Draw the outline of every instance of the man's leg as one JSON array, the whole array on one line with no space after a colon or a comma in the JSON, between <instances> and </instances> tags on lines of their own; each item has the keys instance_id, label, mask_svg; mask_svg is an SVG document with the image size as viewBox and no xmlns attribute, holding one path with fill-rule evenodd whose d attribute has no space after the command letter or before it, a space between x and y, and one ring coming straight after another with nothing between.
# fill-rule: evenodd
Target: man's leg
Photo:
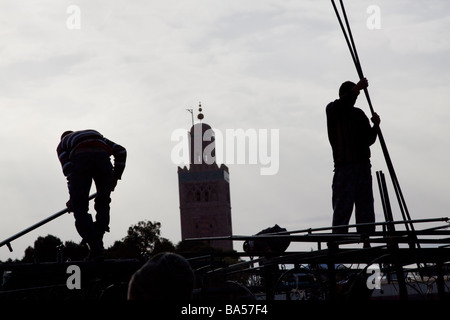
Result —
<instances>
[{"instance_id":1,"label":"man's leg","mask_svg":"<svg viewBox=\"0 0 450 320\"><path fill-rule=\"evenodd\" d=\"M355 215L356 223L374 223L375 221L373 191L371 169L371 164L361 165L358 169L359 172L358 185L355 201ZM362 226L358 228L358 232L362 234L372 234L375 230L375 226L374 225L370 226Z\"/></svg>"},{"instance_id":2,"label":"man's leg","mask_svg":"<svg viewBox=\"0 0 450 320\"><path fill-rule=\"evenodd\" d=\"M343 167L337 167L334 174L332 186L332 193L333 219L332 226L345 226L333 229L333 233L341 234L348 232L348 226L353 210L355 193L354 180L354 174L351 166L347 166Z\"/></svg>"},{"instance_id":3,"label":"man's leg","mask_svg":"<svg viewBox=\"0 0 450 320\"><path fill-rule=\"evenodd\" d=\"M94 223L98 239L102 241L105 232L109 231L110 215L111 190L113 181L113 172L112 165L109 159L109 155L101 153L96 154L94 180L97 191L94 207L96 211L96 220Z\"/></svg>"},{"instance_id":4,"label":"man's leg","mask_svg":"<svg viewBox=\"0 0 450 320\"><path fill-rule=\"evenodd\" d=\"M89 171L89 164L86 158L81 155L79 155L72 159L72 171L70 176L68 185L71 203L75 221L75 226L81 238L87 242L92 239L94 228L91 215L88 213L89 209L89 192L91 187L92 181Z\"/></svg>"}]
</instances>

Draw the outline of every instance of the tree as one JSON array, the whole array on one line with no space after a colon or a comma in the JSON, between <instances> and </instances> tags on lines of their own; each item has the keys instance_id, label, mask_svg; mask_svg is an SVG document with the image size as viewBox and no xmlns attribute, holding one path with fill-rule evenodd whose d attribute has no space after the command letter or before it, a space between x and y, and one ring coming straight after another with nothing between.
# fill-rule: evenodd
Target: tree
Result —
<instances>
[{"instance_id":1,"label":"tree","mask_svg":"<svg viewBox=\"0 0 450 320\"><path fill-rule=\"evenodd\" d=\"M137 224L130 227L127 232L127 236L120 241L116 241L106 252L107 257L112 258L139 258L143 256L150 256L158 252L165 251L174 251L175 249L174 245L167 239L161 237L160 234L161 222L152 222L144 220L145 221L139 221Z\"/></svg>"},{"instance_id":2,"label":"tree","mask_svg":"<svg viewBox=\"0 0 450 320\"><path fill-rule=\"evenodd\" d=\"M46 262L51 262L71 260L73 261L82 260L86 257L88 250L86 246L71 241L67 241L63 244L60 239L52 235L48 235L45 237L39 236L32 247L30 246L26 248L24 258L20 261L25 263Z\"/></svg>"},{"instance_id":3,"label":"tree","mask_svg":"<svg viewBox=\"0 0 450 320\"><path fill-rule=\"evenodd\" d=\"M136 225L129 227L125 240L129 241L135 245L141 253L149 255L152 253L156 243L160 240L160 234L161 222L139 221Z\"/></svg>"},{"instance_id":4,"label":"tree","mask_svg":"<svg viewBox=\"0 0 450 320\"><path fill-rule=\"evenodd\" d=\"M65 261L69 260L72 261L77 261L82 260L87 256L89 251L86 245L79 244L73 241L66 241L64 244L64 250L63 255L61 258Z\"/></svg>"},{"instance_id":5,"label":"tree","mask_svg":"<svg viewBox=\"0 0 450 320\"><path fill-rule=\"evenodd\" d=\"M175 247L171 241L165 238L161 237L160 232L161 226L160 222L140 221L135 225L128 227L127 235L120 241L115 241L113 245L105 250L105 257L110 259L139 258L143 256L150 256L160 252L166 251L175 252ZM85 245L78 244L72 241L67 241L63 244L60 239L52 235L48 235L45 237L39 237L34 243L34 247L29 246L25 251L25 255L22 261L27 263L40 262L50 262L72 260L72 261L83 260L89 251Z\"/></svg>"},{"instance_id":6,"label":"tree","mask_svg":"<svg viewBox=\"0 0 450 320\"><path fill-rule=\"evenodd\" d=\"M34 247L29 246L25 251L25 255L21 262L53 262L57 260L57 247L62 245L62 241L58 238L52 235L48 235L45 237L38 237L34 243Z\"/></svg>"}]
</instances>

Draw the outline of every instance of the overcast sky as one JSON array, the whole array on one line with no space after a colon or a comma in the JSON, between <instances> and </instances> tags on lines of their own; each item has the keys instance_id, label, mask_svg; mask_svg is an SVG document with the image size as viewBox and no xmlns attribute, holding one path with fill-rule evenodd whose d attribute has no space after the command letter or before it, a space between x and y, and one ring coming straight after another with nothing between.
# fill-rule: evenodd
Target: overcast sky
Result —
<instances>
[{"instance_id":1,"label":"overcast sky","mask_svg":"<svg viewBox=\"0 0 450 320\"><path fill-rule=\"evenodd\" d=\"M64 208L68 195L66 183L55 151L62 131L92 128L128 149L128 161L123 177L112 196L111 231L104 238L106 246L125 237L128 227L142 220L162 222L162 236L176 243L181 240L177 169L171 154L178 142L170 140L174 131L191 127L191 116L185 109L194 109L196 116L198 104L202 103L206 122L221 133L227 130L279 130L279 171L272 175L261 175L262 164L229 164L233 234L250 235L277 224L290 230L331 225L331 207L332 153L327 137L325 106L337 97L338 87L345 80L357 81L357 75L330 1L239 0L69 1L63 0L33 1L5 0L0 3L0 145L2 150L0 176L0 241ZM347 0L346 7L374 108L381 118L381 127L412 219L449 216L450 114L449 110L450 90L450 2L444 0L424 1L365 1ZM51 234L65 241L79 241L72 214L67 214L13 242L14 253L0 247L0 260L22 258L26 247L33 244L37 237ZM388 173L378 140L372 148L376 220L384 220L374 171ZM367 103L362 94L356 104L370 115ZM378 25L373 24L375 11L366 11L372 5L379 9ZM391 191L395 219L402 219ZM242 242L235 242L235 249L242 250Z\"/></svg>"}]
</instances>

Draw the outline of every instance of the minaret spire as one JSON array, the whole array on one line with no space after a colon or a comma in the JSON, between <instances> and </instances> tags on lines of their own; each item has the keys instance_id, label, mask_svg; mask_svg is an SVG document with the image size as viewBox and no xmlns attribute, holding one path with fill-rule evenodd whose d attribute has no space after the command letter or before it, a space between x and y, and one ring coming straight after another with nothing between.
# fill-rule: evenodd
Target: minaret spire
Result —
<instances>
[{"instance_id":1,"label":"minaret spire","mask_svg":"<svg viewBox=\"0 0 450 320\"><path fill-rule=\"evenodd\" d=\"M200 121L201 122L204 117L203 112L202 114L202 109L201 102L199 102L199 109L198 107L199 115L198 113L197 117Z\"/></svg>"},{"instance_id":2,"label":"minaret spire","mask_svg":"<svg viewBox=\"0 0 450 320\"><path fill-rule=\"evenodd\" d=\"M192 127L194 124L193 109L186 109L187 111L191 113L192 123Z\"/></svg>"}]
</instances>

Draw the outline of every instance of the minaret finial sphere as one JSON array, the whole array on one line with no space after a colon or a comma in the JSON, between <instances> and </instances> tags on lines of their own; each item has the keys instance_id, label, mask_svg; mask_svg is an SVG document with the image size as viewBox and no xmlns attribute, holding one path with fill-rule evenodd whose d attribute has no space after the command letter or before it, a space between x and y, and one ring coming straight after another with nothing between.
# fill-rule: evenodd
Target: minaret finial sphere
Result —
<instances>
[{"instance_id":1,"label":"minaret finial sphere","mask_svg":"<svg viewBox=\"0 0 450 320\"><path fill-rule=\"evenodd\" d=\"M197 118L201 121L203 118L204 120L204 115L202 113L202 109L201 102L199 102L199 109L198 107L199 115L198 113Z\"/></svg>"}]
</instances>

